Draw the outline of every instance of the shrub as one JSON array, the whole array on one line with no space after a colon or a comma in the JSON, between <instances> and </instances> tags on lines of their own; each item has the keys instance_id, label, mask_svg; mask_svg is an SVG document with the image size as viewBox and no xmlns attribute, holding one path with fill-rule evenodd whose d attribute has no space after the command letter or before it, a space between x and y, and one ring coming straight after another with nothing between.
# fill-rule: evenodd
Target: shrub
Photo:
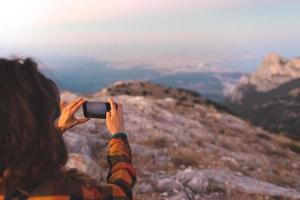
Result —
<instances>
[{"instance_id":1,"label":"shrub","mask_svg":"<svg viewBox=\"0 0 300 200\"><path fill-rule=\"evenodd\" d=\"M145 87L145 84L142 82L140 82L140 86L143 87Z\"/></svg>"},{"instance_id":2,"label":"shrub","mask_svg":"<svg viewBox=\"0 0 300 200\"><path fill-rule=\"evenodd\" d=\"M280 150L270 149L266 149L265 152L267 155L272 156L284 157L285 156L285 152L284 152Z\"/></svg>"},{"instance_id":3,"label":"shrub","mask_svg":"<svg viewBox=\"0 0 300 200\"><path fill-rule=\"evenodd\" d=\"M153 137L148 140L148 144L152 145L157 148L163 148L167 146L168 144L168 142L166 138L164 137Z\"/></svg>"},{"instance_id":4,"label":"shrub","mask_svg":"<svg viewBox=\"0 0 300 200\"><path fill-rule=\"evenodd\" d=\"M262 139L267 140L271 140L271 137L269 135L261 133L257 133L256 136Z\"/></svg>"},{"instance_id":5,"label":"shrub","mask_svg":"<svg viewBox=\"0 0 300 200\"><path fill-rule=\"evenodd\" d=\"M197 160L194 156L193 152L181 151L178 152L173 156L171 160L174 165L174 166L178 167L183 165L184 166L196 166L198 165Z\"/></svg>"},{"instance_id":6,"label":"shrub","mask_svg":"<svg viewBox=\"0 0 300 200\"><path fill-rule=\"evenodd\" d=\"M205 147L205 145L202 138L197 138L195 142L196 142L196 144L200 147Z\"/></svg>"},{"instance_id":7,"label":"shrub","mask_svg":"<svg viewBox=\"0 0 300 200\"><path fill-rule=\"evenodd\" d=\"M294 143L290 142L292 143L283 143L280 145L284 148L290 149L292 151L296 153L300 154L300 145L298 145Z\"/></svg>"}]
</instances>

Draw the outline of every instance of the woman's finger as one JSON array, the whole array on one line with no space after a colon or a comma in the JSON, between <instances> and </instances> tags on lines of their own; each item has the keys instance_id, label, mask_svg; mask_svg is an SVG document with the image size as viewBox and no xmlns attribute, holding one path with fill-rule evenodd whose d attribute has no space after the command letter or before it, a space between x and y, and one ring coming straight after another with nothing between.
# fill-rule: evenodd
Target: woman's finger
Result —
<instances>
[{"instance_id":1,"label":"woman's finger","mask_svg":"<svg viewBox=\"0 0 300 200\"><path fill-rule=\"evenodd\" d=\"M70 102L65 108L66 109L71 110L69 109L73 109L71 108L83 99L84 98L79 98L81 99L77 99Z\"/></svg>"},{"instance_id":2,"label":"woman's finger","mask_svg":"<svg viewBox=\"0 0 300 200\"><path fill-rule=\"evenodd\" d=\"M66 101L62 100L61 99L60 106L61 110L63 110L66 106L67 105Z\"/></svg>"},{"instance_id":3,"label":"woman's finger","mask_svg":"<svg viewBox=\"0 0 300 200\"><path fill-rule=\"evenodd\" d=\"M81 99L75 100L77 101L73 104L72 105L69 109L71 110L73 108L83 101L85 100L83 98L79 98Z\"/></svg>"},{"instance_id":4,"label":"woman's finger","mask_svg":"<svg viewBox=\"0 0 300 200\"><path fill-rule=\"evenodd\" d=\"M82 99L76 103L70 110L70 113L73 114L78 110L79 110L79 108L87 101L83 99Z\"/></svg>"},{"instance_id":5,"label":"woman's finger","mask_svg":"<svg viewBox=\"0 0 300 200\"><path fill-rule=\"evenodd\" d=\"M109 101L112 113L111 114L115 113L116 112L116 108L115 104L113 100L113 98L109 98L108 101Z\"/></svg>"}]
</instances>

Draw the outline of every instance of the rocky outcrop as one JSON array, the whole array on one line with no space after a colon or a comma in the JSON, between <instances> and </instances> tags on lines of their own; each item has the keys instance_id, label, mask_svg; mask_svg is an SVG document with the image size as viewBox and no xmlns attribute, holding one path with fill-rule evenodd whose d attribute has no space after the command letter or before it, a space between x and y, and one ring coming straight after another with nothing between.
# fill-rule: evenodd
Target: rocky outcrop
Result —
<instances>
[{"instance_id":1,"label":"rocky outcrop","mask_svg":"<svg viewBox=\"0 0 300 200\"><path fill-rule=\"evenodd\" d=\"M143 193L149 193L156 191L165 192L164 196L169 196L168 199L188 200L191 199L197 200L198 199L209 199L224 198L233 194L240 194L237 196L254 197L253 199L260 197L271 197L279 199L289 198L292 199L300 199L300 193L295 189L281 187L274 184L262 181L242 175L242 174L226 170L219 169L207 170L194 170L188 167L187 169L178 171L173 176L162 174L154 174L150 181L152 184L143 183L137 186L136 191Z\"/></svg>"},{"instance_id":2,"label":"rocky outcrop","mask_svg":"<svg viewBox=\"0 0 300 200\"><path fill-rule=\"evenodd\" d=\"M299 143L282 136L273 135L259 128L253 126L241 119L225 111L205 102L189 103L175 96L153 97L138 95L131 96L125 94L119 95L116 91L115 96L124 106L125 129L128 134L132 149L133 161L138 173L138 180L134 190L135 199L212 199L277 199L299 199L300 183L300 164ZM87 173L101 181L105 181L105 176L107 172L106 153L106 146L109 140L109 135L105 126L105 121L92 119L85 124L74 128L66 132L64 136L70 153L70 158L68 162L68 167L75 167ZM108 97L100 93L86 97L90 100L104 101ZM62 93L62 99L70 99L68 93Z\"/></svg>"},{"instance_id":3,"label":"rocky outcrop","mask_svg":"<svg viewBox=\"0 0 300 200\"><path fill-rule=\"evenodd\" d=\"M257 71L250 75L241 79L239 86L230 94L225 104L227 107L240 116L250 121L255 125L261 126L270 131L279 133L283 133L293 137L300 138L299 132L300 114L299 112L300 108L299 100L300 78L300 58L296 58L290 61L283 58L277 54L271 54L266 57L261 66Z\"/></svg>"},{"instance_id":4,"label":"rocky outcrop","mask_svg":"<svg viewBox=\"0 0 300 200\"><path fill-rule=\"evenodd\" d=\"M243 101L242 100L249 88L254 88L255 91L260 92L267 92L276 88L283 84L296 79L300 78L300 58L296 58L291 60L290 61L282 57L279 54L273 53L267 56L262 62L260 67L251 75L246 75L242 76L239 82L234 89L232 89L230 93L227 93L228 98L232 101L237 102Z\"/></svg>"}]
</instances>

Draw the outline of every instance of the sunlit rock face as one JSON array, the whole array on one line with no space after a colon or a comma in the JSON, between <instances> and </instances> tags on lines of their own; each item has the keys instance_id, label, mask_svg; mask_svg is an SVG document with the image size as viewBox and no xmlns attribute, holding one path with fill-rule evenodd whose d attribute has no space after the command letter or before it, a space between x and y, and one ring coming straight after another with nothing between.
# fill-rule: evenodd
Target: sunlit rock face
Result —
<instances>
[{"instance_id":1,"label":"sunlit rock face","mask_svg":"<svg viewBox=\"0 0 300 200\"><path fill-rule=\"evenodd\" d=\"M264 199L268 198L293 199L300 199L300 165L299 144L283 136L276 136L241 119L230 114L221 107L205 101L200 97L191 92L168 88L146 82L120 82L85 98L89 100L105 101L108 96L113 95L124 107L125 128L131 145L133 157L133 163L137 171L138 178L134 191L134 199L171 199L175 200L220 199ZM110 137L103 120L90 119L86 124L75 127L65 133L64 137L70 153L70 157L67 166L73 168L77 168L98 180L104 182L108 167L106 160L107 145ZM81 95L68 93L62 93L62 99L70 100ZM81 116L80 111L76 115Z\"/></svg>"},{"instance_id":2,"label":"sunlit rock face","mask_svg":"<svg viewBox=\"0 0 300 200\"><path fill-rule=\"evenodd\" d=\"M262 62L261 65L253 74L249 75L245 75L241 78L239 82L234 89L232 89L230 93L227 93L228 98L232 101L240 102L249 88L254 88L255 91L260 92L267 92L272 90L278 87L283 84L287 83L290 81L300 78L300 58L295 58L291 60L287 60L278 54L274 53L270 53Z\"/></svg>"}]
</instances>

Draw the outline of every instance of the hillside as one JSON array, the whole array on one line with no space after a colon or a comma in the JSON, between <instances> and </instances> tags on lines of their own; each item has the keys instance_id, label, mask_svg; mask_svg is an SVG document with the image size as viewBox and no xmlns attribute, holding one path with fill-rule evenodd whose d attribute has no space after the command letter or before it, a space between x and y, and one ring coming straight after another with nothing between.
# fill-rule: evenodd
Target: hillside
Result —
<instances>
[{"instance_id":1,"label":"hillside","mask_svg":"<svg viewBox=\"0 0 300 200\"><path fill-rule=\"evenodd\" d=\"M284 84L272 90L265 92L259 92L254 88L249 86L243 88L243 97L239 103L233 102L227 102L226 104L229 108L242 117L251 121L255 125L264 127L264 128L273 132L281 133L286 134L293 138L300 139L300 83L300 79L297 79Z\"/></svg>"},{"instance_id":2,"label":"hillside","mask_svg":"<svg viewBox=\"0 0 300 200\"><path fill-rule=\"evenodd\" d=\"M88 100L106 100L107 96L113 94L124 106L124 115L126 132L128 133L133 153L133 161L138 173L138 180L134 190L135 199L151 199L196 200L205 199L209 200L226 199L300 199L300 144L285 137L273 135L236 117L208 102L202 100L200 96L196 96L193 92L179 90L145 82L119 82L93 95L88 96ZM75 167L89 174L100 181L104 181L107 171L107 165L105 160L106 148L109 137L103 120L90 120L86 124L71 129L64 135L70 154L69 167ZM61 97L66 100L70 100L81 95L64 92Z\"/></svg>"},{"instance_id":3,"label":"hillside","mask_svg":"<svg viewBox=\"0 0 300 200\"><path fill-rule=\"evenodd\" d=\"M207 99L207 98L203 97L198 93L194 91L183 88L166 87L159 84L147 81L128 81L124 82L120 81L122 82L117 82L111 85L92 95L92 97L112 96L119 95L138 96L142 96L153 99L158 99L171 98L176 100L178 106L182 107L191 106L195 104L211 105L215 106L218 110L225 110L229 113L229 110L221 105Z\"/></svg>"},{"instance_id":4,"label":"hillside","mask_svg":"<svg viewBox=\"0 0 300 200\"><path fill-rule=\"evenodd\" d=\"M239 85L233 93L229 95L229 97L225 103L226 106L242 117L249 120L256 125L261 126L273 132L289 134L289 136L300 139L299 130L300 120L299 116L300 104L300 99L298 91L300 90L300 59L296 58L290 61L283 58L276 54L271 54L263 61L261 67L254 73L247 78L242 79Z\"/></svg>"}]
</instances>

